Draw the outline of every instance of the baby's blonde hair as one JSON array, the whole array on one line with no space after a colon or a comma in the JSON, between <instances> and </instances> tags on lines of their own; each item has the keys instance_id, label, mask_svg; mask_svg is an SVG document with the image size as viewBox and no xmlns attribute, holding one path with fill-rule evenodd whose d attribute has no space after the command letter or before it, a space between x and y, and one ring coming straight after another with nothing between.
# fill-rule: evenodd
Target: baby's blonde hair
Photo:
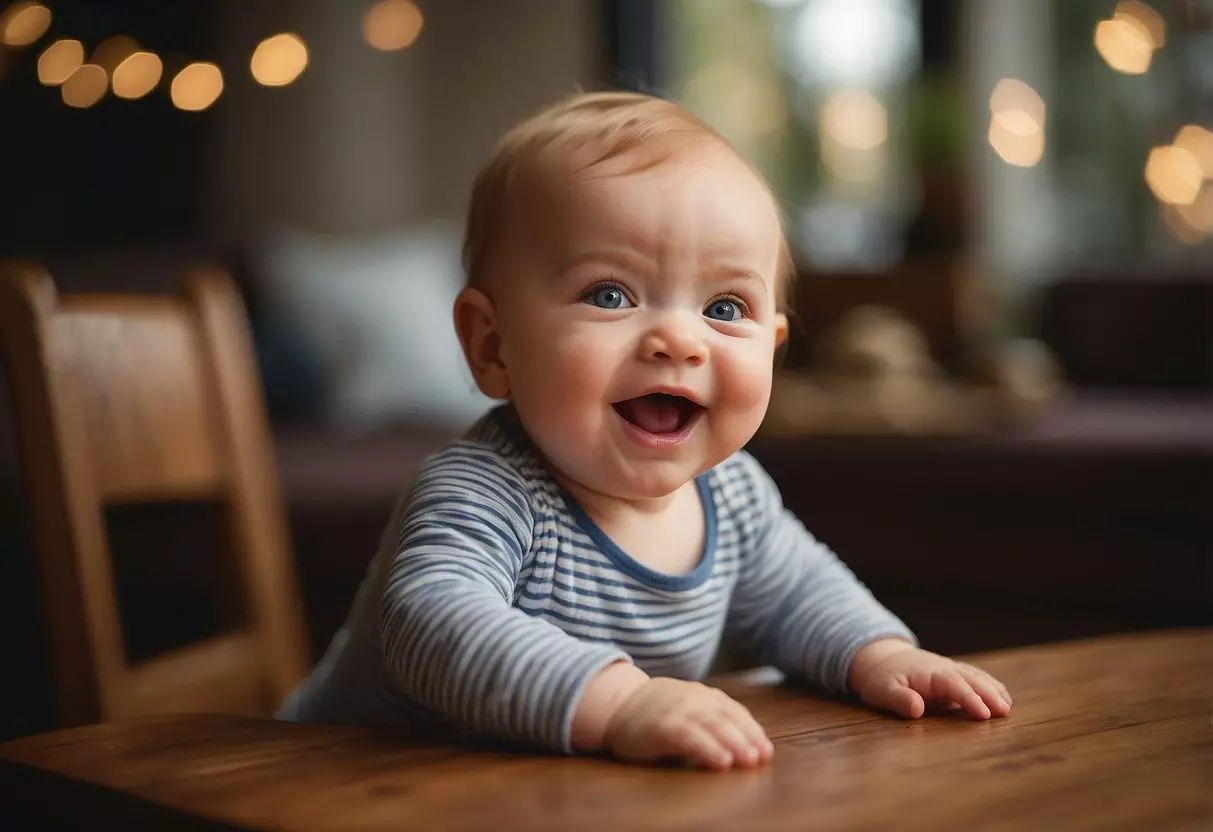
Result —
<instances>
[{"instance_id":1,"label":"baby's blonde hair","mask_svg":"<svg viewBox=\"0 0 1213 832\"><path fill-rule=\"evenodd\" d=\"M571 152L590 147L597 151L585 168L617 157L661 137L685 133L688 141L707 140L731 149L754 174L778 206L768 183L758 170L721 135L678 104L665 99L632 92L612 91L577 94L549 107L516 126L500 140L473 184L463 249L464 266L469 286L484 286L484 276L502 218L506 216L512 180L549 148L560 147ZM794 271L785 236L781 231L777 283L780 304L786 304ZM668 155L647 156L634 170L658 166Z\"/></svg>"}]
</instances>

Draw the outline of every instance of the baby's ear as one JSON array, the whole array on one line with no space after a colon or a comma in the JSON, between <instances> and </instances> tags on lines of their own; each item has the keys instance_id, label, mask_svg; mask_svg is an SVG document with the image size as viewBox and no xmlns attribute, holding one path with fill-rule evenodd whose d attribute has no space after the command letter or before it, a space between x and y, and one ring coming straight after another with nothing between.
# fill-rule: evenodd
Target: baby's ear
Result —
<instances>
[{"instance_id":1,"label":"baby's ear","mask_svg":"<svg viewBox=\"0 0 1213 832\"><path fill-rule=\"evenodd\" d=\"M510 391L508 375L500 354L501 339L496 326L496 310L491 300L481 290L466 287L456 298L453 310L454 324L467 362L479 389L486 396L496 399L506 399Z\"/></svg>"},{"instance_id":2,"label":"baby's ear","mask_svg":"<svg viewBox=\"0 0 1213 832\"><path fill-rule=\"evenodd\" d=\"M785 345L787 340L789 329L787 315L779 312L775 317L775 346L777 350Z\"/></svg>"}]
</instances>

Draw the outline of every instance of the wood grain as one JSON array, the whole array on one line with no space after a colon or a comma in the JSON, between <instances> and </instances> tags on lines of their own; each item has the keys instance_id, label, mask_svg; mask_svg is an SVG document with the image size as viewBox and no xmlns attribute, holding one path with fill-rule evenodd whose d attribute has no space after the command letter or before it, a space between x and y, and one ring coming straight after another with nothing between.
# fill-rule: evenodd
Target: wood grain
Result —
<instances>
[{"instance_id":1,"label":"wood grain","mask_svg":"<svg viewBox=\"0 0 1213 832\"><path fill-rule=\"evenodd\" d=\"M932 829L1197 830L1213 826L1213 630L1128 635L968 657L1006 681L1016 699L1011 716L985 723L947 715L907 721L876 714L854 704L822 701L765 670L723 678L718 682L750 707L776 743L775 759L763 769L719 774L674 768L645 768L592 758L567 758L487 745L459 745L434 737L401 737L356 727L311 726L218 716L175 716L77 728L0 745L0 802L50 825L111 818L135 827L365 830L378 829L707 829L711 830Z\"/></svg>"},{"instance_id":2,"label":"wood grain","mask_svg":"<svg viewBox=\"0 0 1213 832\"><path fill-rule=\"evenodd\" d=\"M283 512L274 476L269 432L244 312L234 286L224 274L201 268L189 275L181 296L58 295L52 278L33 263L0 262L0 346L10 373L22 464L29 495L60 724L69 725L157 712L214 711L269 715L307 669L303 624ZM221 592L231 610L228 630L210 641L187 646L144 662L128 662L103 511L114 504L181 499L214 499L226 507L233 558L218 571L231 577Z\"/></svg>"}]
</instances>

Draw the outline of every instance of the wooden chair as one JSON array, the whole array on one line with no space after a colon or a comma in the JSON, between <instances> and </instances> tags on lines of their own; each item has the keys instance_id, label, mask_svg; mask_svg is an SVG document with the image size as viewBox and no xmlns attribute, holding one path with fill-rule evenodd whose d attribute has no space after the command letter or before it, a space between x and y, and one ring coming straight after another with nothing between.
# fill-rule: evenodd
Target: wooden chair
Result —
<instances>
[{"instance_id":1,"label":"wooden chair","mask_svg":"<svg viewBox=\"0 0 1213 832\"><path fill-rule=\"evenodd\" d=\"M150 713L196 711L267 715L302 677L308 665L301 612L263 402L254 364L246 316L235 287L223 273L202 268L191 275L181 296L85 295L59 297L51 277L33 263L0 262L0 345L8 365L39 565L58 714L64 726ZM133 664L126 655L103 510L113 504L176 499L218 500L225 507L232 554L221 573L230 579L224 595L240 602L230 628L216 636Z\"/></svg>"}]
</instances>

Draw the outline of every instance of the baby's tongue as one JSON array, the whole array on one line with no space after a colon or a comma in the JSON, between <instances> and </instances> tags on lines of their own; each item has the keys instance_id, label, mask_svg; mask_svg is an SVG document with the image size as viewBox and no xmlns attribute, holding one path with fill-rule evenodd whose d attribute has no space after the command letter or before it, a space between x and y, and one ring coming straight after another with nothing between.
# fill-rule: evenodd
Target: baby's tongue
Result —
<instances>
[{"instance_id":1,"label":"baby's tongue","mask_svg":"<svg viewBox=\"0 0 1213 832\"><path fill-rule=\"evenodd\" d=\"M679 430L680 416L678 408L672 398L656 394L651 394L623 402L621 406L624 417L643 430L656 434L671 433Z\"/></svg>"}]
</instances>

